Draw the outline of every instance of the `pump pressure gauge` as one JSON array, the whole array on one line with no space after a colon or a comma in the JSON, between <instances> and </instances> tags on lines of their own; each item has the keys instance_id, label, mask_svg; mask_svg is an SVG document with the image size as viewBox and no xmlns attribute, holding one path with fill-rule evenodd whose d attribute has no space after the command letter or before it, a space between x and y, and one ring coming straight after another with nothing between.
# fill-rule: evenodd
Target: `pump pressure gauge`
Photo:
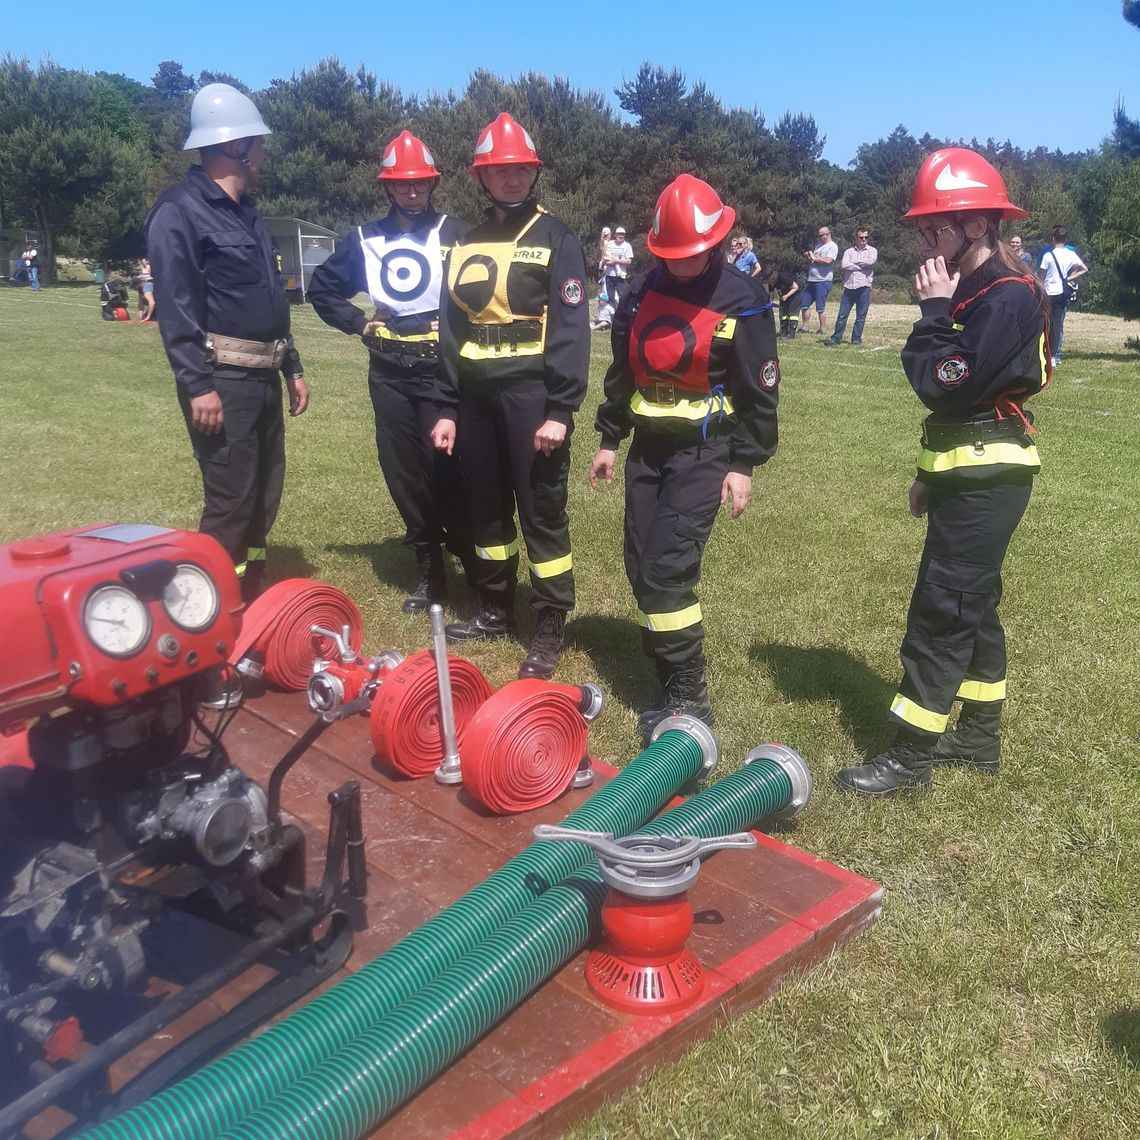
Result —
<instances>
[{"instance_id":1,"label":"pump pressure gauge","mask_svg":"<svg viewBox=\"0 0 1140 1140\"><path fill-rule=\"evenodd\" d=\"M96 588L88 597L84 607L83 620L86 633L96 647L106 654L116 657L128 657L138 652L148 640L151 627L150 615L144 603L128 589L118 584L109 584Z\"/></svg>"},{"instance_id":2,"label":"pump pressure gauge","mask_svg":"<svg viewBox=\"0 0 1140 1140\"><path fill-rule=\"evenodd\" d=\"M174 576L164 590L163 605L170 619L185 631L196 632L209 627L217 616L219 600L217 589L211 578L198 566L188 563L179 563Z\"/></svg>"}]
</instances>

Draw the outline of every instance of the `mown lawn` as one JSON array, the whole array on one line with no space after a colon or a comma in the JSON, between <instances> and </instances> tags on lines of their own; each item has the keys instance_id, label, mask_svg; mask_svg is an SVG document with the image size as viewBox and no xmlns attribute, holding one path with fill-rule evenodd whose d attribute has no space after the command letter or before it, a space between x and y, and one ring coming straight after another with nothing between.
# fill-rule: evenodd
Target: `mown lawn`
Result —
<instances>
[{"instance_id":1,"label":"mown lawn","mask_svg":"<svg viewBox=\"0 0 1140 1140\"><path fill-rule=\"evenodd\" d=\"M916 309L873 306L862 349L829 349L804 336L783 352L780 454L755 478L753 504L737 524L722 516L706 554L703 595L711 685L729 769L756 743L780 739L801 751L816 774L816 796L786 839L884 884L886 905L879 925L820 968L788 982L774 1000L732 1024L575 1130L578 1137L1131 1137L1140 1133L1140 777L1140 655L1138 649L1140 510L1140 359L1122 348L1131 326L1108 318L1070 315L1065 360L1050 391L1034 401L1045 468L1007 561L1004 611L1011 651L1005 754L999 780L939 771L933 795L894 802L853 802L834 791L830 775L885 742L884 712L897 680L897 649L923 532L905 510L921 411L904 380L896 356ZM156 328L102 323L93 287L0 291L0 541L106 518L194 527L201 493ZM289 426L289 481L270 556L271 574L311 573L344 588L361 606L368 650L422 648L427 624L398 612L412 573L375 459L363 348L300 309L294 325L313 390L312 412ZM578 424L570 507L579 598L561 677L601 681L612 701L591 734L596 756L621 765L636 753L635 710L652 691L620 562L621 487L591 493L584 476L597 441L591 425L608 343L596 336L592 391ZM495 644L472 654L496 684L512 679L522 648ZM455 611L466 614L471 599L457 586Z\"/></svg>"}]
</instances>

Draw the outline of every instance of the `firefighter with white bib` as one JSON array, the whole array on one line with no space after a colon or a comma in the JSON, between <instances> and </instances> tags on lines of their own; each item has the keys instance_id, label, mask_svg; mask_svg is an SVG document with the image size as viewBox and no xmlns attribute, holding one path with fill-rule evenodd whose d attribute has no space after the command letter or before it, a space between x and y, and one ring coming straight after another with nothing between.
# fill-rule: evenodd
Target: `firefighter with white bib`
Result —
<instances>
[{"instance_id":1,"label":"firefighter with white bib","mask_svg":"<svg viewBox=\"0 0 1140 1140\"><path fill-rule=\"evenodd\" d=\"M897 736L891 748L863 764L839 771L837 781L842 790L870 796L891 796L901 790L930 786L934 764L961 764L992 775L999 768L1001 708L1006 694L1006 642L997 607L1002 594L1001 565L1013 534L1027 506L1039 460L1027 398L1042 390L1050 379L1045 298L1035 277L998 235L1000 221L1028 216L1010 202L997 169L974 151L950 147L930 154L919 170L906 216L917 229L923 261L915 280L921 313L902 352L902 364L913 390L931 413L924 422L916 478L908 494L911 514L927 516L927 532L900 653L903 677L889 714ZM963 702L955 730L947 731L953 701Z\"/></svg>"},{"instance_id":2,"label":"firefighter with white bib","mask_svg":"<svg viewBox=\"0 0 1140 1140\"><path fill-rule=\"evenodd\" d=\"M422 141L405 129L384 148L378 179L391 201L387 216L358 227L342 238L335 251L315 272L307 295L317 313L326 324L362 339L369 352L369 390L375 414L377 452L385 481L406 528L405 542L415 557L418 583L402 605L406 613L422 612L446 596L445 547L470 567L473 551L458 457L434 449L429 435L436 421L435 378L438 365L438 319L444 260L453 243L469 230L468 223L436 212L430 199L441 177L431 152ZM375 311L369 318L350 299L367 292Z\"/></svg>"},{"instance_id":3,"label":"firefighter with white bib","mask_svg":"<svg viewBox=\"0 0 1140 1140\"><path fill-rule=\"evenodd\" d=\"M722 246L737 216L708 183L683 173L662 191L646 243L660 264L634 284L616 312L612 332L613 360L604 380L605 398L595 418L602 443L591 464L589 483L612 482L619 442L634 432L625 467L624 565L637 603L643 650L654 662L663 691L661 701L641 714L640 727L646 741L662 718L683 713L713 724L705 667L702 610L696 593L704 549L721 505L731 502L731 518L738 518L750 501L753 470L776 453L779 372L772 304L760 285L725 261Z\"/></svg>"},{"instance_id":4,"label":"firefighter with white bib","mask_svg":"<svg viewBox=\"0 0 1140 1140\"><path fill-rule=\"evenodd\" d=\"M589 357L589 319L584 252L575 234L536 203L535 192L541 164L529 132L504 112L480 132L469 171L491 203L484 220L454 246L449 256L440 325L441 364L437 384L439 418L432 435L437 447L448 452L457 447L464 468L476 555L473 574L481 605L475 617L446 627L450 642L502 638L512 635L519 546L514 518L516 509L529 560L535 630L520 677L553 677L563 649L565 618L574 605L574 581L566 504L573 416L586 395Z\"/></svg>"}]
</instances>

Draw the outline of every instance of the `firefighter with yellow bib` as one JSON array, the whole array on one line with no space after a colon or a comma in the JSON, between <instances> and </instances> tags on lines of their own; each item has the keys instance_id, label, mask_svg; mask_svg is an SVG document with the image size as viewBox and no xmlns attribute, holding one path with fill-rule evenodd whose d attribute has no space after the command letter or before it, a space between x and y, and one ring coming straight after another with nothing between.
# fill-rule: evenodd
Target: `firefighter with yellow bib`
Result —
<instances>
[{"instance_id":1,"label":"firefighter with yellow bib","mask_svg":"<svg viewBox=\"0 0 1140 1140\"><path fill-rule=\"evenodd\" d=\"M750 500L753 469L776 453L779 367L771 302L754 280L725 262L720 249L737 216L709 184L683 173L660 194L646 246L660 264L635 283L617 310L612 330L613 360L604 380L605 398L595 418L602 443L590 467L590 484L612 481L618 445L632 430L633 439L625 464L624 565L636 599L644 653L653 659L663 690L662 701L642 713L639 725L646 740L663 717L681 713L714 723L705 672L702 610L696 594L703 553L719 508L731 500L731 518L738 518Z\"/></svg>"},{"instance_id":2,"label":"firefighter with yellow bib","mask_svg":"<svg viewBox=\"0 0 1140 1140\"><path fill-rule=\"evenodd\" d=\"M1026 400L1049 382L1045 299L1037 280L998 235L1000 221L1028 216L1012 204L997 169L973 151L950 147L930 154L918 171L907 218L915 224L924 261L914 281L922 310L902 352L902 364L912 388L931 413L924 421L917 476L908 496L912 515L928 517L926 538L900 653L903 677L889 714L897 734L892 748L861 765L841 770L836 779L843 791L887 797L903 789L928 787L936 764L962 764L993 775L999 768L1001 707L1006 694L1006 644L997 606L1002 592L1001 565L1014 531L1027 506L1039 459ZM947 731L953 700L963 702L956 729Z\"/></svg>"},{"instance_id":3,"label":"firefighter with yellow bib","mask_svg":"<svg viewBox=\"0 0 1140 1140\"><path fill-rule=\"evenodd\" d=\"M440 325L440 368L437 380L438 421L431 435L437 448L449 452L457 446L464 470L476 556L472 575L481 603L473 618L446 626L450 642L508 637L514 632L514 606L519 552L515 510L527 549L536 622L530 649L518 672L521 677L553 677L562 651L566 616L574 604L574 582L566 505L573 417L588 390L589 330L585 256L576 235L536 203L534 195L541 164L529 132L504 112L480 133L469 171L491 203L484 220L455 245L448 259Z\"/></svg>"},{"instance_id":4,"label":"firefighter with yellow bib","mask_svg":"<svg viewBox=\"0 0 1140 1140\"><path fill-rule=\"evenodd\" d=\"M377 179L391 202L386 217L359 226L344 237L333 254L315 270L307 295L320 319L348 334L360 336L369 351L369 389L375 416L377 453L385 481L406 528L405 543L417 562L417 584L402 605L405 613L426 612L432 603L442 601L446 593L445 546L469 568L473 557L459 461L433 448L429 434L435 423L435 376L438 365L438 317L445 256L452 243L469 230L467 222L436 212L430 199L441 177L431 152L421 139L404 130L385 147ZM370 318L351 301L360 293L369 294L374 311Z\"/></svg>"}]
</instances>

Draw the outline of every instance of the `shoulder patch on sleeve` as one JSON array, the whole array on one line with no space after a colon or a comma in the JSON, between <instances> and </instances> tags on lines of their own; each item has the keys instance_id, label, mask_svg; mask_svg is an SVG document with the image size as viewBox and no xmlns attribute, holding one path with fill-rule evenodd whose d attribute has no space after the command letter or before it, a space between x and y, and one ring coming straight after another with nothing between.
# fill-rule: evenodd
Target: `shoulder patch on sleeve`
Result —
<instances>
[{"instance_id":1,"label":"shoulder patch on sleeve","mask_svg":"<svg viewBox=\"0 0 1140 1140\"><path fill-rule=\"evenodd\" d=\"M767 389L771 389L777 387L780 379L779 362L775 359L770 359L763 362L759 371L759 379L762 386Z\"/></svg>"},{"instance_id":2,"label":"shoulder patch on sleeve","mask_svg":"<svg viewBox=\"0 0 1140 1140\"><path fill-rule=\"evenodd\" d=\"M577 306L582 304L585 298L585 289L581 280L571 278L563 281L560 290L561 299L564 304L570 306Z\"/></svg>"},{"instance_id":3,"label":"shoulder patch on sleeve","mask_svg":"<svg viewBox=\"0 0 1140 1140\"><path fill-rule=\"evenodd\" d=\"M947 389L953 389L961 385L970 375L969 364L961 354L954 354L935 361L934 366L934 372L935 378L939 385Z\"/></svg>"}]
</instances>

